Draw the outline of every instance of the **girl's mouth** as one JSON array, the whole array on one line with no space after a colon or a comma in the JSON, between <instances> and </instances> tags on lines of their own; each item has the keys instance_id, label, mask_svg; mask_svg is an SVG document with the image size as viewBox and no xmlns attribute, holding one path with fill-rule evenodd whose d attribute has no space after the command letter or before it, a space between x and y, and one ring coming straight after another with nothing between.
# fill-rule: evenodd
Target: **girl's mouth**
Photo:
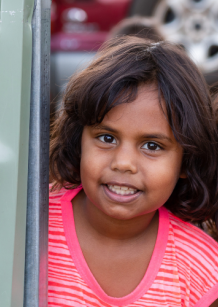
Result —
<instances>
[{"instance_id":1,"label":"girl's mouth","mask_svg":"<svg viewBox=\"0 0 218 307\"><path fill-rule=\"evenodd\" d=\"M103 187L104 192L109 199L115 202L122 203L126 203L131 202L138 198L141 195L142 191L129 187L122 185L121 186L110 184L104 184Z\"/></svg>"}]
</instances>

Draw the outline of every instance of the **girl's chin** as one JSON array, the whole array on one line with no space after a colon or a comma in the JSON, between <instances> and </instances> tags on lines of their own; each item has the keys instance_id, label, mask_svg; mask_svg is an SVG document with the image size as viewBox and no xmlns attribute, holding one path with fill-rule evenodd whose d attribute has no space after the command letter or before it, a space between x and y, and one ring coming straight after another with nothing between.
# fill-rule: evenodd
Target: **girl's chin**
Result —
<instances>
[{"instance_id":1,"label":"girl's chin","mask_svg":"<svg viewBox=\"0 0 218 307\"><path fill-rule=\"evenodd\" d=\"M142 191L137 191L136 193L127 195L123 195L117 194L109 189L107 185L102 185L103 190L107 198L108 198L112 201L118 203L129 203L135 201L142 193Z\"/></svg>"}]
</instances>

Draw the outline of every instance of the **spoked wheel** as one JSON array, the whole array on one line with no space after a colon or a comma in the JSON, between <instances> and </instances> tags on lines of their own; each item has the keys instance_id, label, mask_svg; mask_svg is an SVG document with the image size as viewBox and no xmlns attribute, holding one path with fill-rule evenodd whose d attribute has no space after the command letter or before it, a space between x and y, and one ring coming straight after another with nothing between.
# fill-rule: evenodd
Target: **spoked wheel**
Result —
<instances>
[{"instance_id":1,"label":"spoked wheel","mask_svg":"<svg viewBox=\"0 0 218 307\"><path fill-rule=\"evenodd\" d=\"M169 0L149 1L143 0L145 1L138 1L137 6L135 1L131 14L137 15L152 16L156 18L159 30L165 39L176 43L184 47L184 48L200 69L204 74L209 84L218 80L218 0ZM137 11L141 5L140 12ZM149 2L152 3L149 7Z\"/></svg>"}]
</instances>

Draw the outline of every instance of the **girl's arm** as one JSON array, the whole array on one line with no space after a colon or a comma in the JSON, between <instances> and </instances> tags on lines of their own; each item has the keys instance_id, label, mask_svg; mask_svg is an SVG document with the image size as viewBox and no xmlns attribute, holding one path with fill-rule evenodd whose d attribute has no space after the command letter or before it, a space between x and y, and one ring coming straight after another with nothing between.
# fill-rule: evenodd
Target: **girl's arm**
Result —
<instances>
[{"instance_id":1,"label":"girl's arm","mask_svg":"<svg viewBox=\"0 0 218 307\"><path fill-rule=\"evenodd\" d=\"M218 307L218 299L212 303L209 307Z\"/></svg>"}]
</instances>

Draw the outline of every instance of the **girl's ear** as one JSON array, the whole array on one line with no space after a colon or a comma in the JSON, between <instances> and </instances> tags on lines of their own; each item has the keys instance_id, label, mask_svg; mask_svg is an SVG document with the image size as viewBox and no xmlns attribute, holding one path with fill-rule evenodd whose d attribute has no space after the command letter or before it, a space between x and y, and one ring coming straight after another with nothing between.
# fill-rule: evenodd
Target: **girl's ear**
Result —
<instances>
[{"instance_id":1,"label":"girl's ear","mask_svg":"<svg viewBox=\"0 0 218 307\"><path fill-rule=\"evenodd\" d=\"M186 179L187 177L187 176L186 172L182 170L180 174L179 178Z\"/></svg>"}]
</instances>

